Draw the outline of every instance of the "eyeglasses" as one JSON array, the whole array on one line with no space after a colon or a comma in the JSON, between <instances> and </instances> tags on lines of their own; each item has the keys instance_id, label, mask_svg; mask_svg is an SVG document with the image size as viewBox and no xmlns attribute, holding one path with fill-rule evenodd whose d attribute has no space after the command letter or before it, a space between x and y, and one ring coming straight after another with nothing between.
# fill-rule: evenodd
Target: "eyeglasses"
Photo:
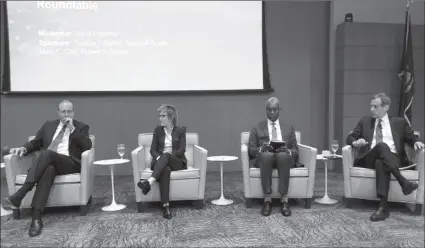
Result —
<instances>
[{"instance_id":1,"label":"eyeglasses","mask_svg":"<svg viewBox=\"0 0 425 248\"><path fill-rule=\"evenodd\" d=\"M159 115L159 118L163 118L168 117L168 115Z\"/></svg>"},{"instance_id":2,"label":"eyeglasses","mask_svg":"<svg viewBox=\"0 0 425 248\"><path fill-rule=\"evenodd\" d=\"M64 114L70 114L74 112L74 110L62 110L60 111L59 112L59 113Z\"/></svg>"},{"instance_id":3,"label":"eyeglasses","mask_svg":"<svg viewBox=\"0 0 425 248\"><path fill-rule=\"evenodd\" d=\"M277 112L281 110L281 108L268 108L267 106L266 111L271 112Z\"/></svg>"}]
</instances>

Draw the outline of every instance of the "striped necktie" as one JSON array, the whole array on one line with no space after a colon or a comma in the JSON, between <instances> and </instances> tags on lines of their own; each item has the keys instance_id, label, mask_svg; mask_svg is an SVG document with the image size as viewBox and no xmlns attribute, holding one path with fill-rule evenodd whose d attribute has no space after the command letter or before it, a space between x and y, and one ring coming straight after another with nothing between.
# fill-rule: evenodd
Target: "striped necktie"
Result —
<instances>
[{"instance_id":1,"label":"striped necktie","mask_svg":"<svg viewBox=\"0 0 425 248\"><path fill-rule=\"evenodd\" d=\"M67 125L63 125L63 126L59 133L58 134L49 146L48 149L49 150L51 150L57 152L58 147L62 140L65 132L66 126Z\"/></svg>"},{"instance_id":2,"label":"striped necktie","mask_svg":"<svg viewBox=\"0 0 425 248\"><path fill-rule=\"evenodd\" d=\"M376 138L376 144L383 142L382 125L382 119L378 119L378 123L376 129L375 140Z\"/></svg>"},{"instance_id":3,"label":"striped necktie","mask_svg":"<svg viewBox=\"0 0 425 248\"><path fill-rule=\"evenodd\" d=\"M272 140L277 140L277 136L276 123L274 122L272 122Z\"/></svg>"}]
</instances>

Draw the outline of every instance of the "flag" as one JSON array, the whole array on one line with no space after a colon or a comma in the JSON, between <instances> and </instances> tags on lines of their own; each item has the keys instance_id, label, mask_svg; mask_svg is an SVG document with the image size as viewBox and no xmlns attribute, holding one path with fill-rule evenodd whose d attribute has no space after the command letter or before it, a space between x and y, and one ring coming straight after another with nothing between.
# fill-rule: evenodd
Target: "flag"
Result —
<instances>
[{"instance_id":1,"label":"flag","mask_svg":"<svg viewBox=\"0 0 425 248\"><path fill-rule=\"evenodd\" d=\"M406 17L404 31L404 43L403 47L401 63L399 71L398 76L401 82L401 86L399 106L399 116L405 118L407 122L411 125L412 117L412 106L414 91L414 79L413 48L412 43L411 24L411 20L409 6L406 11Z\"/></svg>"}]
</instances>

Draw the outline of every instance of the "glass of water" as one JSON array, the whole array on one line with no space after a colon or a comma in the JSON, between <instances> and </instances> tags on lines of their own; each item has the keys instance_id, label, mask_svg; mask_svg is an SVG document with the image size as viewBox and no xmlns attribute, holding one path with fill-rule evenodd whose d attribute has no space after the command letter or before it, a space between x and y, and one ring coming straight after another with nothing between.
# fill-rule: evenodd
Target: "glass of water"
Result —
<instances>
[{"instance_id":1,"label":"glass of water","mask_svg":"<svg viewBox=\"0 0 425 248\"><path fill-rule=\"evenodd\" d=\"M339 144L338 140L333 140L331 146L331 148L333 152L333 156L336 156L336 152L339 148Z\"/></svg>"},{"instance_id":2,"label":"glass of water","mask_svg":"<svg viewBox=\"0 0 425 248\"><path fill-rule=\"evenodd\" d=\"M121 158L122 160L125 153L125 145L123 144L118 144L117 147L117 151L119 155Z\"/></svg>"}]
</instances>

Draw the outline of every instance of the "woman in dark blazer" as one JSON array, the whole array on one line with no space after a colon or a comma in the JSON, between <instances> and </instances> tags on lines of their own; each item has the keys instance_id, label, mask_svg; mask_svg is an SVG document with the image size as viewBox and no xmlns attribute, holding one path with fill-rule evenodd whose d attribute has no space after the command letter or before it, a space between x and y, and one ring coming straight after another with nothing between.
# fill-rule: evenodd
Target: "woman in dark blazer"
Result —
<instances>
[{"instance_id":1,"label":"woman in dark blazer","mask_svg":"<svg viewBox=\"0 0 425 248\"><path fill-rule=\"evenodd\" d=\"M151 177L147 180L143 179L138 182L137 186L141 189L143 194L146 195L150 190L153 183L157 181L159 182L161 201L163 209L163 214L164 218L171 219L171 214L169 204L169 197L170 177L171 171L187 169L187 160L185 156L186 140L186 128L181 126L177 126L177 114L175 106L162 104L158 109L160 125L155 128L152 141L150 153L152 157L151 169L153 170Z\"/></svg>"}]
</instances>

